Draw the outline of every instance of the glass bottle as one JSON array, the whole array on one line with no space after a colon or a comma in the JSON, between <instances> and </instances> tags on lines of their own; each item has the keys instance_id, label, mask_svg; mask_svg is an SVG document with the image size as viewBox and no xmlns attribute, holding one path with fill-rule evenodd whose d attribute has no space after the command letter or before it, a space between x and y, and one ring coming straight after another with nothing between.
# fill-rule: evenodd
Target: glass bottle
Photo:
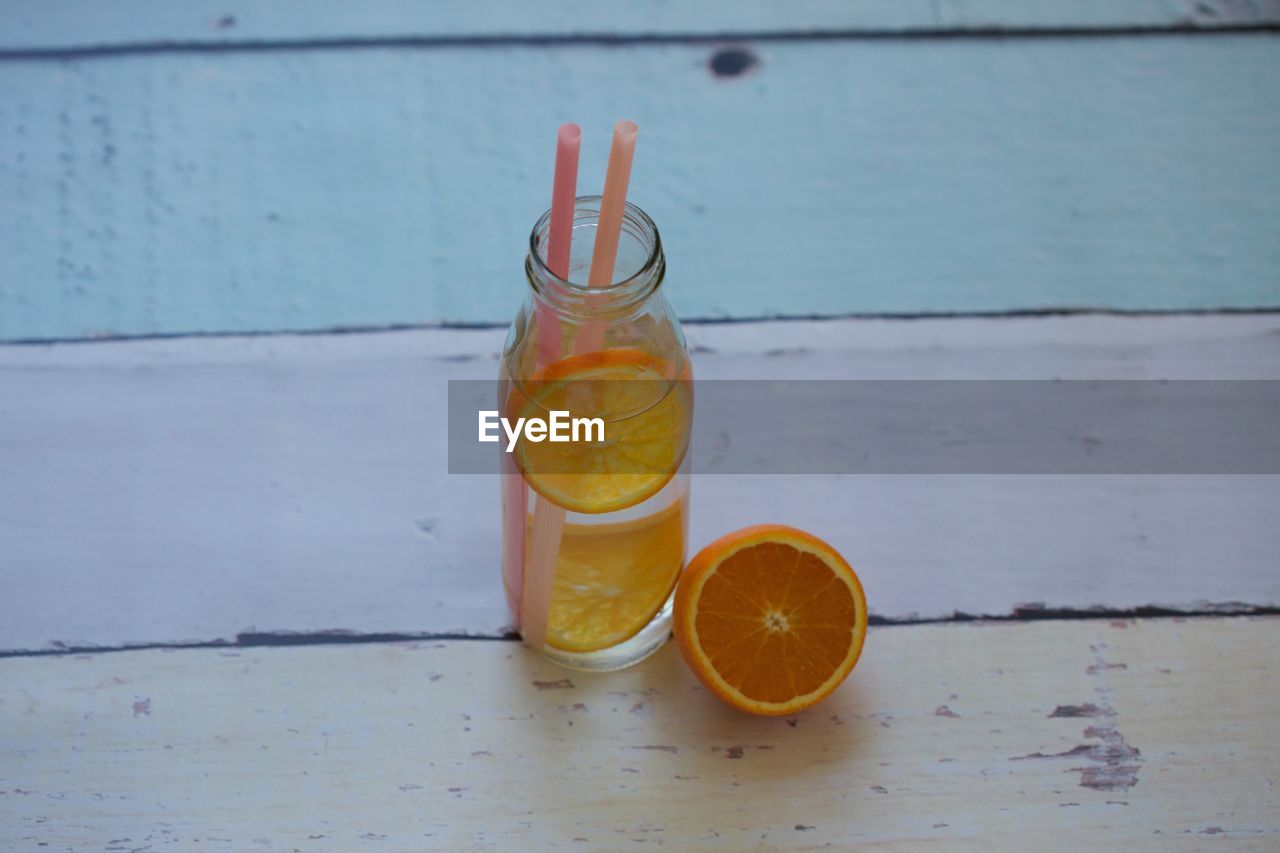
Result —
<instances>
[{"instance_id":1,"label":"glass bottle","mask_svg":"<svg viewBox=\"0 0 1280 853\"><path fill-rule=\"evenodd\" d=\"M599 416L604 436L584 434L580 443L531 442L527 433L512 453L502 441L503 582L511 612L526 643L562 665L587 670L611 670L634 664L659 648L669 635L674 585L685 560L688 525L689 464L686 453L693 405L689 355L682 331L662 289L666 264L657 227L639 207L626 204L612 285L587 287L601 197L581 196L575 202L570 264L566 279L553 274L545 264L550 212L535 223L525 264L528 291L510 329L499 367L499 408L512 424L520 417L548 416L562 404L575 416Z\"/></svg>"}]
</instances>

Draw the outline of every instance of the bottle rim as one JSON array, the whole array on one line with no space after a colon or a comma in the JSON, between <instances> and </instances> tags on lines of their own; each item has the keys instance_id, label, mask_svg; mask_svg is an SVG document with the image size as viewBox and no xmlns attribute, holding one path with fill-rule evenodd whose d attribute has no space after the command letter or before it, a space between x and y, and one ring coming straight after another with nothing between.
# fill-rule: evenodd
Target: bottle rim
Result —
<instances>
[{"instance_id":1,"label":"bottle rim","mask_svg":"<svg viewBox=\"0 0 1280 853\"><path fill-rule=\"evenodd\" d=\"M564 289L575 297L591 293L603 295L624 291L649 277L662 265L662 245L657 226L644 210L630 202L625 202L622 227L625 232L629 223L636 227L630 232L650 248L648 256L636 271L626 278L605 285L593 287L586 282L563 278L549 269L544 255L545 245L544 235L548 235L551 212L548 208L535 223L530 235L528 258L537 275L530 278L536 289L538 283L546 281ZM593 194L576 196L574 204L574 224L578 222L581 213L584 219L598 219L602 196Z\"/></svg>"}]
</instances>

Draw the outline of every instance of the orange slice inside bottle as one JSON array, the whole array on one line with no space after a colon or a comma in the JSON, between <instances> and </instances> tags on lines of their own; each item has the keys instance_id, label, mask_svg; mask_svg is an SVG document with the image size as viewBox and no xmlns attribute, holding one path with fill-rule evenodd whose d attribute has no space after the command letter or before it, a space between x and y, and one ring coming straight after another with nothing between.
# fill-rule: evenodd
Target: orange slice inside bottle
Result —
<instances>
[{"instance_id":1,"label":"orange slice inside bottle","mask_svg":"<svg viewBox=\"0 0 1280 853\"><path fill-rule=\"evenodd\" d=\"M684 501L677 501L662 510L639 519L617 523L565 525L558 556L546 637L548 645L568 652L585 653L615 646L638 633L667 601L682 566L685 553Z\"/></svg>"},{"instance_id":2,"label":"orange slice inside bottle","mask_svg":"<svg viewBox=\"0 0 1280 853\"><path fill-rule=\"evenodd\" d=\"M682 462L688 442L693 403L687 381L676 381L667 362L639 349L620 348L572 356L547 366L521 385L511 390L505 416L514 422L514 417L549 419L552 411L567 412L570 418L600 418L603 422L603 441L534 442L523 436L514 447L516 462L530 487L544 498L569 511L593 515L630 508L657 493L671 479ZM587 435L585 426L578 437Z\"/></svg>"}]
</instances>

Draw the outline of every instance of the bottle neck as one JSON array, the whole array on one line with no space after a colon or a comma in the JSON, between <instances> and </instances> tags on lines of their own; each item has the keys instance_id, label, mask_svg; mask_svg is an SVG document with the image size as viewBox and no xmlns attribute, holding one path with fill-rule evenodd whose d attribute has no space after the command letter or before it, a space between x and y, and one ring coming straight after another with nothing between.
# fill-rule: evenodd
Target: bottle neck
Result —
<instances>
[{"instance_id":1,"label":"bottle neck","mask_svg":"<svg viewBox=\"0 0 1280 853\"><path fill-rule=\"evenodd\" d=\"M526 261L526 273L534 301L565 318L598 318L631 313L640 307L657 292L665 273L665 260L657 228L649 217L635 205L627 204L624 212L612 282L605 286L589 287L588 282L599 218L600 196L580 196L575 201L569 269L559 276L546 266L551 213L544 214L535 225L530 237L530 249Z\"/></svg>"}]
</instances>

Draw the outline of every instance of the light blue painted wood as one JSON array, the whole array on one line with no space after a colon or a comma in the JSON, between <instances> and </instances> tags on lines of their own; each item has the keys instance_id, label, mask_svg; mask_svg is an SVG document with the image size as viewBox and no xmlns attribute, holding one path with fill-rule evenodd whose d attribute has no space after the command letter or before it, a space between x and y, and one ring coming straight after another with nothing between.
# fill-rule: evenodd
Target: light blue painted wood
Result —
<instances>
[{"instance_id":1,"label":"light blue painted wood","mask_svg":"<svg viewBox=\"0 0 1280 853\"><path fill-rule=\"evenodd\" d=\"M153 42L235 43L248 41L425 36L438 37L511 35L526 36L595 33L641 35L825 30L899 32L930 30L1174 27L1209 29L1280 22L1280 2L1269 0L1062 0L789 0L785 3L732 0L651 0L642 3L592 0L559 0L554 3L532 3L519 0L363 0L359 3L310 3L304 7L275 0L188 0L178 3L167 0L61 0L45 3L0 0L0 50L60 49Z\"/></svg>"},{"instance_id":2,"label":"light blue painted wood","mask_svg":"<svg viewBox=\"0 0 1280 853\"><path fill-rule=\"evenodd\" d=\"M305 329L410 323L508 321L523 290L521 263L527 230L548 202L554 128L570 118L585 127L581 191L599 189L611 122L626 115L642 126L631 198L653 214L668 246L670 299L685 317L1008 310L1067 306L1150 310L1280 305L1280 37L1252 35L1129 39L772 43L759 46L762 67L739 80L712 79L705 47L409 49L170 55L0 63L0 340L122 334Z\"/></svg>"}]
</instances>

